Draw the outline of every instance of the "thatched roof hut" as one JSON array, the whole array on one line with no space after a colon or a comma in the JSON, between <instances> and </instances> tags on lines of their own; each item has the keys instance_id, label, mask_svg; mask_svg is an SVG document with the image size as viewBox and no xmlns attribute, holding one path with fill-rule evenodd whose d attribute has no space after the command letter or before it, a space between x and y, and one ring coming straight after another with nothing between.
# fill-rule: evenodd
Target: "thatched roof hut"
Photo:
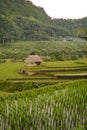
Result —
<instances>
[{"instance_id":1,"label":"thatched roof hut","mask_svg":"<svg viewBox=\"0 0 87 130\"><path fill-rule=\"evenodd\" d=\"M39 65L41 64L42 60L39 55L29 55L25 60L26 63L34 64Z\"/></svg>"}]
</instances>

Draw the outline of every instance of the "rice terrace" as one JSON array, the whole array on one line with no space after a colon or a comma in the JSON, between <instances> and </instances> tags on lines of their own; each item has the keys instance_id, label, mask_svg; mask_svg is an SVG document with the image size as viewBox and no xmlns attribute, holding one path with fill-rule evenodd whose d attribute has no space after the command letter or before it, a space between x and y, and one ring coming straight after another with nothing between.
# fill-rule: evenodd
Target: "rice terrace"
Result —
<instances>
[{"instance_id":1,"label":"rice terrace","mask_svg":"<svg viewBox=\"0 0 87 130\"><path fill-rule=\"evenodd\" d=\"M61 61L50 59L47 60L48 57L44 56L40 56L40 58L36 55L28 56L28 51L26 55L26 56L21 54L19 55L25 57L25 60L22 60L22 58L15 59L16 56L11 59L10 54L11 56L11 49L17 53L25 51L26 50L20 51L20 50L24 48L24 46L20 48L17 46L15 46L15 50L11 47L9 49L9 42L5 47L1 45L2 53L7 47L7 52L9 52L9 56L8 54L9 59L4 59L6 58L1 59L0 68L0 130L86 130L87 128L87 58L83 58L75 60L69 60ZM12 46L16 45L16 43L12 43ZM25 42L25 46L29 45ZM42 63L37 63L40 62Z\"/></svg>"},{"instance_id":2,"label":"rice terrace","mask_svg":"<svg viewBox=\"0 0 87 130\"><path fill-rule=\"evenodd\" d=\"M85 6L85 0L81 3L81 14L78 8L80 5L81 0L78 2L73 0L65 2L67 0L61 1L62 6L60 7L62 10L58 12L51 9L55 13L60 15L60 18L50 17L45 10L43 6L41 7L34 4L32 0L0 0L0 130L87 130L87 17L73 19L67 18L62 18L61 11L65 13L69 6L69 11L65 14L70 13L70 17L74 12L74 16L77 12L81 15L84 11L82 10L83 6L83 2ZM58 10L60 5L59 2L60 0L41 0L44 6L44 2L50 2L50 3L45 5L51 7L51 1L53 8L55 4ZM71 13L70 10L72 6L73 9ZM74 10L76 5L76 11ZM84 9L86 13L86 8L84 8ZM74 4L74 7L71 5ZM40 2L40 0L36 1ZM57 4L54 3L58 2ZM66 7L66 9L63 8Z\"/></svg>"}]
</instances>

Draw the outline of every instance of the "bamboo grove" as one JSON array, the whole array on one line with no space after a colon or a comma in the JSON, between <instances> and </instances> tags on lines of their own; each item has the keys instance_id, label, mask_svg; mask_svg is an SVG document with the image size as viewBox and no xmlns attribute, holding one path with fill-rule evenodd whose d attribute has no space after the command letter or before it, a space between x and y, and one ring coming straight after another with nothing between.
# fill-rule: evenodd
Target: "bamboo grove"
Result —
<instances>
[{"instance_id":1,"label":"bamboo grove","mask_svg":"<svg viewBox=\"0 0 87 130\"><path fill-rule=\"evenodd\" d=\"M47 91L44 91L44 88L40 88L37 90L35 90L31 91L31 90L24 92L18 93L14 93L14 95L9 94L11 95L7 96L8 95L3 96L0 96L0 130L76 130L76 129L79 125L82 126L83 126L84 130L86 130L87 128L87 81L85 80L80 80L82 81L77 81L71 82L66 85L61 89L57 88L60 86L56 86L47 88ZM30 96L31 94L31 98Z\"/></svg>"}]
</instances>

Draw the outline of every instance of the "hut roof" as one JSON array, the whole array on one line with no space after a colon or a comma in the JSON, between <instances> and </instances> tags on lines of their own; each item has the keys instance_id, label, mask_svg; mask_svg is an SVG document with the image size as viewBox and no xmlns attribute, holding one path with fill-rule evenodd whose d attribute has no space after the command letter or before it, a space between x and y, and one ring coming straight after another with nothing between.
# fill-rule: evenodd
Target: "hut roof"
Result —
<instances>
[{"instance_id":1,"label":"hut roof","mask_svg":"<svg viewBox=\"0 0 87 130\"><path fill-rule=\"evenodd\" d=\"M29 55L25 60L25 62L35 62L33 63L38 62L42 62L42 60L39 55Z\"/></svg>"}]
</instances>

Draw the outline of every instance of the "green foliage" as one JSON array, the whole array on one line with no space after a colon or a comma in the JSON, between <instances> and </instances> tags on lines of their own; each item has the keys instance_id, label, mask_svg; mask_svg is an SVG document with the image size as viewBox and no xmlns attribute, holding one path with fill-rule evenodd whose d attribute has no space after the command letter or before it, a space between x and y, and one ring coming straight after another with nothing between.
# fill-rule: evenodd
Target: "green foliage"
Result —
<instances>
[{"instance_id":1,"label":"green foliage","mask_svg":"<svg viewBox=\"0 0 87 130\"><path fill-rule=\"evenodd\" d=\"M48 81L46 82L44 81L40 82L30 81L24 82L26 81L22 82L24 81L20 82L21 81L17 82L13 82L1 80L0 83L0 91L5 92L7 92L12 93L25 91L39 88L43 87L52 86L60 82L57 82L59 81L53 82L54 83Z\"/></svg>"},{"instance_id":2,"label":"green foliage","mask_svg":"<svg viewBox=\"0 0 87 130\"><path fill-rule=\"evenodd\" d=\"M62 38L60 37L65 37L70 36L75 37L76 35L76 30L80 28L87 28L87 18L86 18L75 20L55 19L53 20L48 16L47 15L43 9L44 8L38 7L36 7L36 6L31 3L33 2L22 0L15 0L17 1L11 0L7 0L9 1L3 0L4 1L0 1L0 43L4 43L13 41L18 40L38 40L57 40Z\"/></svg>"},{"instance_id":3,"label":"green foliage","mask_svg":"<svg viewBox=\"0 0 87 130\"><path fill-rule=\"evenodd\" d=\"M6 42L9 37L11 40L24 39L24 40L27 39L34 39L32 38L36 39L33 37L37 37L37 39L38 41L39 36L37 36L37 31L40 29L38 28L42 28L41 30L45 27L46 29L45 25L46 21L48 21L50 19L45 13L43 9L39 7L38 8L31 3L32 2L28 2L21 0L23 1L17 0L19 1L14 1L8 0L9 1L2 0L4 1L0 1L0 41L1 43L3 39L6 39ZM40 33L38 34L40 35ZM41 34L42 35L42 32ZM42 37L44 36L41 36Z\"/></svg>"},{"instance_id":4,"label":"green foliage","mask_svg":"<svg viewBox=\"0 0 87 130\"><path fill-rule=\"evenodd\" d=\"M38 130L43 128L43 130L49 129L56 130L68 130L66 129L71 130L85 130L86 127L85 122L86 124L87 112L87 108L86 110L87 102L87 82L86 80L82 80L80 81L74 81L70 83L69 83L63 87L59 86L47 87L44 89L44 87L42 88L31 90L25 92L10 94L5 95L7 94L0 95L0 109L1 121L0 123L1 129L5 129L6 127L6 130L13 129L13 130L17 129L21 130L22 129L28 130L26 129ZM79 125L81 127L78 127L78 123Z\"/></svg>"},{"instance_id":5,"label":"green foliage","mask_svg":"<svg viewBox=\"0 0 87 130\"><path fill-rule=\"evenodd\" d=\"M84 130L86 129L82 126L80 126L75 129L73 130Z\"/></svg>"},{"instance_id":6,"label":"green foliage","mask_svg":"<svg viewBox=\"0 0 87 130\"><path fill-rule=\"evenodd\" d=\"M77 36L80 38L87 40L87 29L79 29L77 32Z\"/></svg>"},{"instance_id":7,"label":"green foliage","mask_svg":"<svg viewBox=\"0 0 87 130\"><path fill-rule=\"evenodd\" d=\"M57 61L55 60L60 61L71 60L75 60L80 58L84 58L87 57L87 48L86 50L87 43L85 42L70 42L54 41L21 41L17 42L9 43L5 45L1 45L0 48L0 59L12 59L12 61L23 61L23 59L25 59L28 55L33 53L34 51L34 54L40 54L38 55L43 56L43 60L46 61Z\"/></svg>"},{"instance_id":8,"label":"green foliage","mask_svg":"<svg viewBox=\"0 0 87 130\"><path fill-rule=\"evenodd\" d=\"M86 110L87 105L86 100L87 102L87 80L67 81L59 80L55 80L47 78L46 80L41 79L41 76L36 75L36 80L35 77L31 76L27 77L33 79L28 81L22 81L28 76L22 76L17 73L20 68L33 71L40 71L40 70L44 71L55 70L55 73L57 73L57 69L60 70L64 68L72 71L72 69L76 70L82 68L80 69L84 69L87 65L87 59L80 60L72 61L51 62L45 62L40 66L35 66L31 67L27 66L26 67L21 63L16 63L9 62L1 63L0 66L0 79L3 77L6 78L21 79L23 80L17 81L16 80L10 81L0 80L0 122L0 126L1 130L6 128L6 130L13 129L11 130L19 129L19 130L23 129L27 130L30 129L34 130L36 129L38 130L40 127L40 130L43 128L43 130L49 129L56 130L68 130L85 130L87 126L87 108Z\"/></svg>"},{"instance_id":9,"label":"green foliage","mask_svg":"<svg viewBox=\"0 0 87 130\"><path fill-rule=\"evenodd\" d=\"M35 66L29 67L31 66L25 66L25 63L23 62L14 62L7 60L3 63L0 63L0 79L5 79L3 80L10 79L16 79L12 81L14 82L15 81L21 82L22 81L29 81L27 80L38 82L42 81L46 81L47 82L48 80L52 82L53 82L56 80L51 81L51 79L50 79L52 76L55 77L55 75L60 74L74 74L78 73L76 74L86 73L87 71L87 59L81 59L81 60L65 61L48 62L44 62L39 66ZM34 75L29 75L19 74L20 70L25 70L28 74L28 72L35 73ZM34 84L34 86L38 86L38 84ZM46 75L47 74L49 75ZM17 80L18 79L20 80Z\"/></svg>"}]
</instances>

